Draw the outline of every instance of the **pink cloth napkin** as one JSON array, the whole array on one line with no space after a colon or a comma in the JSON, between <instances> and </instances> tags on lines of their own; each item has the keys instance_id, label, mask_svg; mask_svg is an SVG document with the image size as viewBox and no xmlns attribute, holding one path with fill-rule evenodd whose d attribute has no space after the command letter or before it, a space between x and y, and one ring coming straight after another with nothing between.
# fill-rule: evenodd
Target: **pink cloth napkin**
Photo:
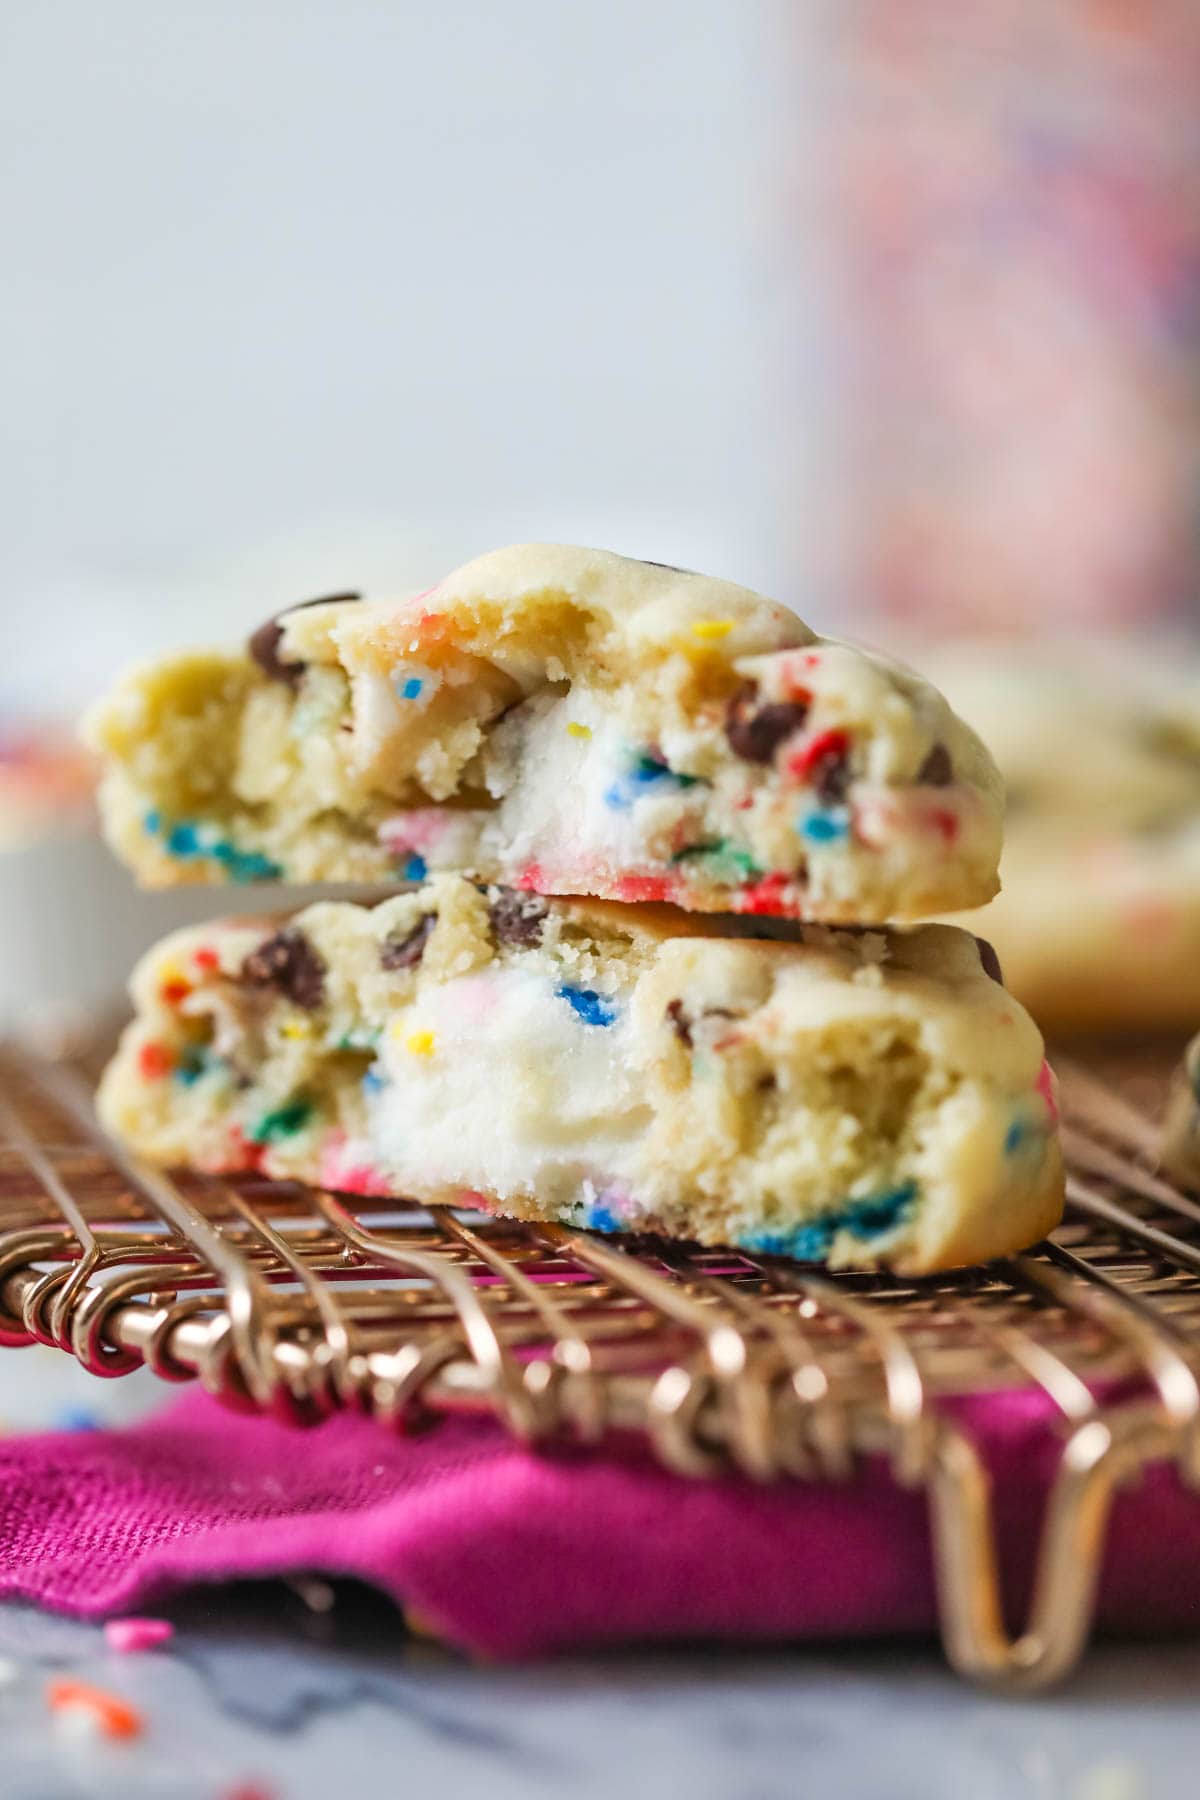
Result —
<instances>
[{"instance_id":1,"label":"pink cloth napkin","mask_svg":"<svg viewBox=\"0 0 1200 1800\"><path fill-rule=\"evenodd\" d=\"M197 1392L134 1429L0 1440L0 1594L90 1619L127 1611L199 1583L304 1570L356 1576L383 1588L451 1644L494 1657L513 1657L624 1640L707 1638L756 1640L928 1631L936 1618L924 1498L895 1487L883 1465L870 1465L853 1485L685 1481L642 1459L524 1451L487 1422L455 1421L407 1439L348 1415L308 1432L236 1415ZM1109 1625L1140 1630L1200 1624L1200 1503L1162 1469L1118 1500L1106 1561L1100 1615ZM1057 1450L1037 1395L1010 1395L974 1403L970 1420L993 1469L1008 1590L1018 1620L1027 1595L1042 1502Z\"/></svg>"}]
</instances>

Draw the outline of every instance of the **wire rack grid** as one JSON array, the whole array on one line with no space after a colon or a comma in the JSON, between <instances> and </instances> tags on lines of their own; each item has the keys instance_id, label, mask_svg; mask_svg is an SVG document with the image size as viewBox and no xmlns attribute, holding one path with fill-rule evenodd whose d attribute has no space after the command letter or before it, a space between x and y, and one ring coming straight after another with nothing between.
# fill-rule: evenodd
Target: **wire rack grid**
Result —
<instances>
[{"instance_id":1,"label":"wire rack grid","mask_svg":"<svg viewBox=\"0 0 1200 1800\"><path fill-rule=\"evenodd\" d=\"M143 1365L168 1382L196 1378L227 1403L305 1424L347 1407L399 1426L459 1410L488 1411L530 1444L640 1439L674 1472L702 1479L733 1468L755 1480L851 1480L862 1456L885 1455L898 1481L928 1494L943 1640L949 1660L967 1677L1010 1691L1045 1688L1073 1668L1090 1634L1109 1509L1116 1491L1152 1463L1174 1463L1186 1483L1200 1486L1200 1204L1153 1172L1156 1132L1146 1112L1086 1070L1061 1063L1069 1205L1063 1226L1034 1252L977 1269L914 1281L867 1272L833 1274L779 1259L651 1241L619 1244L569 1230L263 1181L169 1176L132 1161L97 1129L88 1082L70 1067L0 1048L0 1345L54 1344L99 1376L119 1376ZM987 1467L953 1399L1013 1386L1037 1390L1050 1404L1061 1439L1025 1629L1014 1637L1005 1628Z\"/></svg>"}]
</instances>

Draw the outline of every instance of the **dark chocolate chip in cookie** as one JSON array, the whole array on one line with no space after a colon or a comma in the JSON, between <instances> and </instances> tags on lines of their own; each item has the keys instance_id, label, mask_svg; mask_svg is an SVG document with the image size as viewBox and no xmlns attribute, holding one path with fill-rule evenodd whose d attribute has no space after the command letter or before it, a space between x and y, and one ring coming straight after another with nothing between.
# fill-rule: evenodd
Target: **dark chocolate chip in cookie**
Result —
<instances>
[{"instance_id":1,"label":"dark chocolate chip in cookie","mask_svg":"<svg viewBox=\"0 0 1200 1800\"><path fill-rule=\"evenodd\" d=\"M981 964L986 974L994 981L1003 986L1004 980L1000 961L994 946L987 940L973 933L977 945Z\"/></svg>"},{"instance_id":2,"label":"dark chocolate chip in cookie","mask_svg":"<svg viewBox=\"0 0 1200 1800\"><path fill-rule=\"evenodd\" d=\"M681 999L675 998L667 1004L664 1016L678 1040L688 1049L692 1048L693 1041L691 1023L685 1010Z\"/></svg>"},{"instance_id":3,"label":"dark chocolate chip in cookie","mask_svg":"<svg viewBox=\"0 0 1200 1800\"><path fill-rule=\"evenodd\" d=\"M938 742L933 745L917 773L916 781L920 785L941 787L951 785L955 779L950 754L945 744Z\"/></svg>"},{"instance_id":4,"label":"dark chocolate chip in cookie","mask_svg":"<svg viewBox=\"0 0 1200 1800\"><path fill-rule=\"evenodd\" d=\"M829 749L814 762L809 771L809 779L819 800L826 806L840 805L846 799L850 778L849 760L844 747L836 746Z\"/></svg>"},{"instance_id":5,"label":"dark chocolate chip in cookie","mask_svg":"<svg viewBox=\"0 0 1200 1800\"><path fill-rule=\"evenodd\" d=\"M733 752L743 760L764 765L771 763L779 746L803 726L808 712L808 704L798 701L757 704L758 684L747 680L731 697L726 710L725 734Z\"/></svg>"},{"instance_id":6,"label":"dark chocolate chip in cookie","mask_svg":"<svg viewBox=\"0 0 1200 1800\"><path fill-rule=\"evenodd\" d=\"M423 914L414 928L404 935L391 935L381 944L380 957L381 966L388 971L411 969L419 965L423 957L426 945L436 923L437 915L431 911Z\"/></svg>"},{"instance_id":7,"label":"dark chocolate chip in cookie","mask_svg":"<svg viewBox=\"0 0 1200 1800\"><path fill-rule=\"evenodd\" d=\"M317 1009L324 997L326 965L307 937L298 928L285 927L263 942L245 958L241 970L241 979L250 986L272 989L305 1010Z\"/></svg>"},{"instance_id":8,"label":"dark chocolate chip in cookie","mask_svg":"<svg viewBox=\"0 0 1200 1800\"><path fill-rule=\"evenodd\" d=\"M519 946L534 946L540 942L543 922L548 910L541 897L506 888L492 889L489 901L489 916L492 932L498 943Z\"/></svg>"},{"instance_id":9,"label":"dark chocolate chip in cookie","mask_svg":"<svg viewBox=\"0 0 1200 1800\"><path fill-rule=\"evenodd\" d=\"M301 662L285 661L278 652L284 631L280 621L284 614L322 604L356 602L362 599L361 593L347 591L315 598L284 609L283 613L275 615L252 633L247 644L248 653L269 678L294 686L302 675L305 665Z\"/></svg>"}]
</instances>

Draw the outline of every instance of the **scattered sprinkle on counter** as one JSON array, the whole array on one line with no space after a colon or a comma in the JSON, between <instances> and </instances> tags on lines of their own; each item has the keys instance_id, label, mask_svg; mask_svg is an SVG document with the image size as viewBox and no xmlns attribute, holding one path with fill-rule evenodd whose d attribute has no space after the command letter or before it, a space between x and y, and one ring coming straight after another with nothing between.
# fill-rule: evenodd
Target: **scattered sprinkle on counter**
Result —
<instances>
[{"instance_id":1,"label":"scattered sprinkle on counter","mask_svg":"<svg viewBox=\"0 0 1200 1800\"><path fill-rule=\"evenodd\" d=\"M71 1727L85 1723L95 1728L101 1735L114 1740L130 1740L140 1737L145 1729L142 1715L127 1702L105 1690L72 1678L56 1678L49 1683L47 1694L49 1709Z\"/></svg>"},{"instance_id":2,"label":"scattered sprinkle on counter","mask_svg":"<svg viewBox=\"0 0 1200 1800\"><path fill-rule=\"evenodd\" d=\"M120 1654L136 1653L156 1648L170 1640L174 1634L174 1626L166 1620L135 1617L107 1621L103 1628L104 1636L109 1648Z\"/></svg>"}]
</instances>

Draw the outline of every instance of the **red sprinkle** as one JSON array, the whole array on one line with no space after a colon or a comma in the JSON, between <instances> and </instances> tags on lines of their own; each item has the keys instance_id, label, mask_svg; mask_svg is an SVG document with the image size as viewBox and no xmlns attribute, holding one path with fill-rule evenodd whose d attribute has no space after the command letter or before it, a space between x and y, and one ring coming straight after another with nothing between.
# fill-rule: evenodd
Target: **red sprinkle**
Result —
<instances>
[{"instance_id":1,"label":"red sprinkle","mask_svg":"<svg viewBox=\"0 0 1200 1800\"><path fill-rule=\"evenodd\" d=\"M58 1712L73 1708L80 1708L91 1713L105 1736L117 1739L132 1739L141 1735L145 1726L142 1715L122 1699L88 1683L68 1678L58 1678L50 1682L47 1691L51 1711Z\"/></svg>"},{"instance_id":2,"label":"red sprinkle","mask_svg":"<svg viewBox=\"0 0 1200 1800\"><path fill-rule=\"evenodd\" d=\"M629 876L616 880L612 886L612 897L624 902L634 903L663 901L670 899L677 890L678 884L674 881L663 877L649 876Z\"/></svg>"},{"instance_id":3,"label":"red sprinkle","mask_svg":"<svg viewBox=\"0 0 1200 1800\"><path fill-rule=\"evenodd\" d=\"M219 958L217 952L210 947L204 946L194 951L192 959L196 967L208 973L219 969Z\"/></svg>"},{"instance_id":4,"label":"red sprinkle","mask_svg":"<svg viewBox=\"0 0 1200 1800\"><path fill-rule=\"evenodd\" d=\"M169 1074L173 1066L173 1057L161 1043L149 1042L140 1047L137 1058L138 1072L144 1080L162 1079Z\"/></svg>"},{"instance_id":5,"label":"red sprinkle","mask_svg":"<svg viewBox=\"0 0 1200 1800\"><path fill-rule=\"evenodd\" d=\"M944 841L948 844L954 843L959 835L960 821L957 814L947 809L936 808L931 810L928 816L930 825L939 831Z\"/></svg>"},{"instance_id":6,"label":"red sprinkle","mask_svg":"<svg viewBox=\"0 0 1200 1800\"><path fill-rule=\"evenodd\" d=\"M775 873L763 877L752 886L737 893L733 902L736 912L762 916L777 916L786 910L784 903L785 892L790 885L792 878L785 874Z\"/></svg>"},{"instance_id":7,"label":"red sprinkle","mask_svg":"<svg viewBox=\"0 0 1200 1800\"><path fill-rule=\"evenodd\" d=\"M122 1654L137 1652L154 1648L167 1641L174 1635L174 1627L166 1620L134 1617L108 1621L104 1626L104 1636L110 1648Z\"/></svg>"},{"instance_id":8,"label":"red sprinkle","mask_svg":"<svg viewBox=\"0 0 1200 1800\"><path fill-rule=\"evenodd\" d=\"M838 729L828 729L814 735L787 759L787 773L797 779L805 779L823 759L844 755L848 751L850 739L845 731Z\"/></svg>"},{"instance_id":9,"label":"red sprinkle","mask_svg":"<svg viewBox=\"0 0 1200 1800\"><path fill-rule=\"evenodd\" d=\"M169 1004L177 1004L189 995L192 990L190 984L184 981L176 979L164 983L160 989L160 997Z\"/></svg>"},{"instance_id":10,"label":"red sprinkle","mask_svg":"<svg viewBox=\"0 0 1200 1800\"><path fill-rule=\"evenodd\" d=\"M1043 1059L1035 1085L1035 1089L1044 1100L1050 1113L1052 1119L1056 1124L1059 1118L1058 1089L1057 1079L1047 1060Z\"/></svg>"},{"instance_id":11,"label":"red sprinkle","mask_svg":"<svg viewBox=\"0 0 1200 1800\"><path fill-rule=\"evenodd\" d=\"M545 876L541 865L532 862L522 871L517 880L517 885L520 889L538 892L545 891Z\"/></svg>"}]
</instances>

